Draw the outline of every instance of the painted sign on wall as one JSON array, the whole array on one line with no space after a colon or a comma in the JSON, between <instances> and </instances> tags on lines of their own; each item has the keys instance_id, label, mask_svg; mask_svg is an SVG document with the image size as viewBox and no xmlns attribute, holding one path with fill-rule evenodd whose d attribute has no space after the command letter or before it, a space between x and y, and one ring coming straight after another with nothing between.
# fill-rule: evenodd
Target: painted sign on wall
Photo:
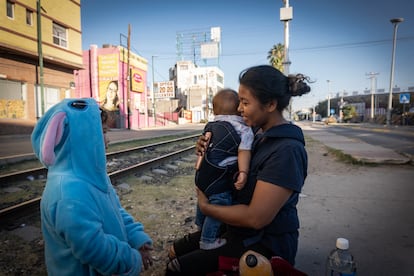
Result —
<instances>
[{"instance_id":1,"label":"painted sign on wall","mask_svg":"<svg viewBox=\"0 0 414 276\"><path fill-rule=\"evenodd\" d=\"M98 56L98 67L99 89L99 102L103 103L107 96L107 92L112 80L113 81L117 81L119 76L118 59L118 54L108 54L106 55L102 55ZM118 82L116 82L116 90L117 97L119 97L118 92Z\"/></svg>"},{"instance_id":2,"label":"painted sign on wall","mask_svg":"<svg viewBox=\"0 0 414 276\"><path fill-rule=\"evenodd\" d=\"M143 93L145 90L146 78L146 74L143 70L137 69L131 69L131 91L136 92Z\"/></svg>"}]
</instances>

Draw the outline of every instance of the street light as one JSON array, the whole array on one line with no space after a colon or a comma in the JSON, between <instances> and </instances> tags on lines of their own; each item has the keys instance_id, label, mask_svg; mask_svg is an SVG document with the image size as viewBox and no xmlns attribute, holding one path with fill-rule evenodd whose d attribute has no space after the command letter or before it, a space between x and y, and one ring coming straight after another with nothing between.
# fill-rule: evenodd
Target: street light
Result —
<instances>
[{"instance_id":1,"label":"street light","mask_svg":"<svg viewBox=\"0 0 414 276\"><path fill-rule=\"evenodd\" d=\"M392 99L392 90L394 74L395 55L396 41L398 24L404 21L404 19L402 18L395 18L390 20L390 21L394 26L393 42L392 53L391 69L390 78L389 94L388 105L387 115L386 122L387 126L390 126L391 122Z\"/></svg>"},{"instance_id":2,"label":"street light","mask_svg":"<svg viewBox=\"0 0 414 276\"><path fill-rule=\"evenodd\" d=\"M327 80L328 86L328 93L327 108L327 116L329 119L330 115L330 80Z\"/></svg>"},{"instance_id":3,"label":"street light","mask_svg":"<svg viewBox=\"0 0 414 276\"><path fill-rule=\"evenodd\" d=\"M154 123L154 127L156 127L156 118L155 101L155 94L154 87L155 89L154 74L154 58L156 57L158 57L153 55L151 58L152 62L152 96L151 94L152 107Z\"/></svg>"}]
</instances>

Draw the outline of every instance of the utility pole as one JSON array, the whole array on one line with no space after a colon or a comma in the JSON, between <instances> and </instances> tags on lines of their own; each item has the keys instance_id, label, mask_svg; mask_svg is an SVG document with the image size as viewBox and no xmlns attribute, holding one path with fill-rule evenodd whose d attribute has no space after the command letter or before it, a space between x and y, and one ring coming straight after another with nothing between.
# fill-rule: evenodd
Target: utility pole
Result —
<instances>
[{"instance_id":1,"label":"utility pole","mask_svg":"<svg viewBox=\"0 0 414 276\"><path fill-rule=\"evenodd\" d=\"M375 102L374 97L375 97L374 94L376 90L376 75L380 74L375 72L372 72L365 74L370 77L368 78L371 79L371 108L370 117L372 121L376 112L374 112L375 108L374 103Z\"/></svg>"},{"instance_id":2,"label":"utility pole","mask_svg":"<svg viewBox=\"0 0 414 276\"><path fill-rule=\"evenodd\" d=\"M151 98L152 102L152 106L154 122L154 127L156 127L156 114L155 105L156 107L155 100L155 93L154 88L155 90L155 84L154 79L155 81L154 72L154 57L158 57L153 55L152 58L152 96Z\"/></svg>"},{"instance_id":3,"label":"utility pole","mask_svg":"<svg viewBox=\"0 0 414 276\"><path fill-rule=\"evenodd\" d=\"M285 6L281 8L280 9L280 19L284 24L284 60L283 65L284 63L284 73L286 76L289 75L289 67L291 63L289 59L289 23L293 18L293 8L289 6L289 0L283 0Z\"/></svg>"},{"instance_id":4,"label":"utility pole","mask_svg":"<svg viewBox=\"0 0 414 276\"><path fill-rule=\"evenodd\" d=\"M131 83L130 68L130 44L131 30L131 26L132 25L128 24L128 28L127 51L128 51L127 54L127 128L129 129L131 128L130 119L131 114L130 103L130 87Z\"/></svg>"},{"instance_id":5,"label":"utility pole","mask_svg":"<svg viewBox=\"0 0 414 276\"><path fill-rule=\"evenodd\" d=\"M327 116L329 119L330 115L330 82L332 81L328 80L327 79L328 87L328 93L327 108Z\"/></svg>"},{"instance_id":6,"label":"utility pole","mask_svg":"<svg viewBox=\"0 0 414 276\"><path fill-rule=\"evenodd\" d=\"M315 95L313 93L312 95L313 106L312 115L312 122L315 123L316 121L316 109L315 111L316 106L314 100Z\"/></svg>"},{"instance_id":7,"label":"utility pole","mask_svg":"<svg viewBox=\"0 0 414 276\"><path fill-rule=\"evenodd\" d=\"M280 9L280 19L284 24L284 63L283 61L284 68L284 72L283 72L287 77L289 74L289 67L291 63L289 59L289 21L293 19L293 8L289 6L289 0L283 0L283 2L285 6L281 8ZM293 118L292 117L292 100L290 100L289 107L289 119Z\"/></svg>"},{"instance_id":8,"label":"utility pole","mask_svg":"<svg viewBox=\"0 0 414 276\"><path fill-rule=\"evenodd\" d=\"M41 102L40 105L40 117L44 115L45 110L44 103L44 83L43 62L42 42L41 17L41 0L37 0L37 24L38 48L39 69L40 95Z\"/></svg>"},{"instance_id":9,"label":"utility pole","mask_svg":"<svg viewBox=\"0 0 414 276\"><path fill-rule=\"evenodd\" d=\"M208 80L208 68L207 66L206 75L206 98L205 105L206 103L205 118L206 116L205 120L208 121L208 115L209 111L208 100L209 91Z\"/></svg>"},{"instance_id":10,"label":"utility pole","mask_svg":"<svg viewBox=\"0 0 414 276\"><path fill-rule=\"evenodd\" d=\"M344 102L343 98L344 94L342 91L341 100L340 98L339 118L340 123L344 122L343 121L343 112Z\"/></svg>"}]
</instances>

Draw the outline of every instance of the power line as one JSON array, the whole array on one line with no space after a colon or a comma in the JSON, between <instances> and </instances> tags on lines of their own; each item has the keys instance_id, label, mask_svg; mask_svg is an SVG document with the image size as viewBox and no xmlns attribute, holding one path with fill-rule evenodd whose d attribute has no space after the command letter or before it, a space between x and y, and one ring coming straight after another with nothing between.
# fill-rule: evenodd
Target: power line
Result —
<instances>
[{"instance_id":1,"label":"power line","mask_svg":"<svg viewBox=\"0 0 414 276\"><path fill-rule=\"evenodd\" d=\"M319 50L323 49L342 48L346 48L361 47L366 46L377 45L386 44L392 42L390 39L384 39L380 40L367 41L348 43L337 44L318 46L293 49L296 51ZM410 36L412 37L403 37L397 40L400 40L398 41L409 40L413 40L414 36Z\"/></svg>"},{"instance_id":2,"label":"power line","mask_svg":"<svg viewBox=\"0 0 414 276\"><path fill-rule=\"evenodd\" d=\"M331 49L349 48L360 47L364 47L368 46L386 44L391 42L391 40L389 39L381 39L383 40L378 40L366 41L358 42L346 43L327 45L323 45L310 47L300 48L291 48L290 50L291 52L306 51L318 50ZM232 56L249 55L253 55L264 54L260 52L246 52L244 53L243 53L222 54L222 56ZM398 39L399 41L403 41L414 40L414 36L409 36L407 37L403 37Z\"/></svg>"}]
</instances>

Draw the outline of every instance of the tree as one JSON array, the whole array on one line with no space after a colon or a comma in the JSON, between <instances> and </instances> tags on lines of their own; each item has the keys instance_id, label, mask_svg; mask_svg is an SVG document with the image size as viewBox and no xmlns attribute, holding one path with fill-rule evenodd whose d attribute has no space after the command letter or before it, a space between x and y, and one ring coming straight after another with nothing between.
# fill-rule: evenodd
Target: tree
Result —
<instances>
[{"instance_id":1,"label":"tree","mask_svg":"<svg viewBox=\"0 0 414 276\"><path fill-rule=\"evenodd\" d=\"M358 115L354 106L350 105L345 105L342 110L343 112L343 118L344 122L348 122L352 119L356 117Z\"/></svg>"},{"instance_id":2,"label":"tree","mask_svg":"<svg viewBox=\"0 0 414 276\"><path fill-rule=\"evenodd\" d=\"M283 73L284 71L284 67L283 65L285 53L284 45L283 45L279 43L276 45L274 45L272 49L268 51L268 55L267 58L269 61L270 65L271 65Z\"/></svg>"}]
</instances>

